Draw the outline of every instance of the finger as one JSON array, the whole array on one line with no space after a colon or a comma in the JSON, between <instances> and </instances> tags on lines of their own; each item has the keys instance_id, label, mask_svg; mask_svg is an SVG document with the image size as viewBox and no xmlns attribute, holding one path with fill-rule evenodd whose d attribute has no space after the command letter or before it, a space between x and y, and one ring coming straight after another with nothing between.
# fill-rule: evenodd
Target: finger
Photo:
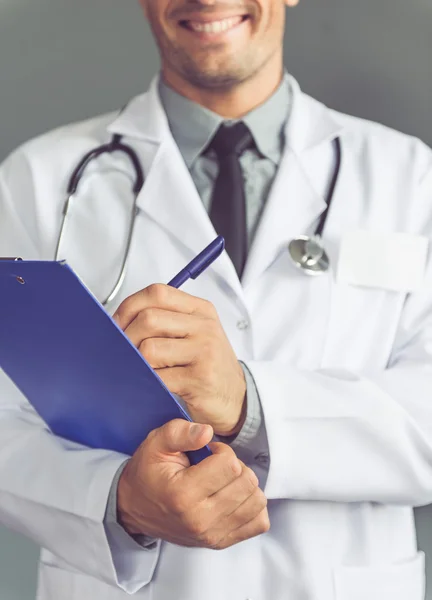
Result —
<instances>
[{"instance_id":1,"label":"finger","mask_svg":"<svg viewBox=\"0 0 432 600\"><path fill-rule=\"evenodd\" d=\"M246 500L231 517L221 518L207 507L207 511L210 512L210 524L202 534L198 534L196 540L207 548L220 549L228 546L258 534L263 533L266 529L267 501L261 490L257 489L254 495ZM201 514L197 517L198 524L192 525L199 531L202 529L200 523L209 523L209 515L203 514L200 510Z\"/></svg>"},{"instance_id":2,"label":"finger","mask_svg":"<svg viewBox=\"0 0 432 600\"><path fill-rule=\"evenodd\" d=\"M229 511L224 513L219 513L217 524L218 529L222 532L229 530L232 531L248 523L264 510L267 506L267 500L263 492L259 487L255 487L252 493L246 496L247 492L243 490L242 495L244 499L242 503L236 504L235 509L233 506L232 498L226 498L226 507ZM231 488L233 484L226 487ZM234 509L230 511L229 506Z\"/></svg>"},{"instance_id":3,"label":"finger","mask_svg":"<svg viewBox=\"0 0 432 600\"><path fill-rule=\"evenodd\" d=\"M190 365L168 367L164 368L156 369L155 370L158 375L162 380L171 393L176 394L183 397L187 388L191 389Z\"/></svg>"},{"instance_id":4,"label":"finger","mask_svg":"<svg viewBox=\"0 0 432 600\"><path fill-rule=\"evenodd\" d=\"M264 494L260 489L258 479L252 470L243 465L243 471L241 476L211 496L208 505L208 509L215 517L216 528L222 532L226 531L228 522L231 529L242 525L254 518L267 504Z\"/></svg>"},{"instance_id":5,"label":"finger","mask_svg":"<svg viewBox=\"0 0 432 600\"><path fill-rule=\"evenodd\" d=\"M154 284L125 299L118 308L113 317L121 328L125 330L141 311L150 308L158 308L180 313L201 315L208 318L217 319L217 314L216 310L212 304L206 300L191 295L170 286L159 284Z\"/></svg>"},{"instance_id":6,"label":"finger","mask_svg":"<svg viewBox=\"0 0 432 600\"><path fill-rule=\"evenodd\" d=\"M124 333L137 348L146 338L182 338L194 336L205 326L204 319L199 316L193 316L157 308L148 308L139 312L135 319L125 328Z\"/></svg>"},{"instance_id":7,"label":"finger","mask_svg":"<svg viewBox=\"0 0 432 600\"><path fill-rule=\"evenodd\" d=\"M217 505L226 506L226 508L223 515L229 516L233 512L248 498L259 488L259 481L254 472L240 461L242 466L242 472L240 476L223 488L214 493L211 497L211 504L215 506Z\"/></svg>"},{"instance_id":8,"label":"finger","mask_svg":"<svg viewBox=\"0 0 432 600\"><path fill-rule=\"evenodd\" d=\"M194 344L192 340L187 339L165 338L149 338L141 343L138 348L140 352L153 369L168 369L174 367L183 367L189 365L197 360L199 352L199 348Z\"/></svg>"},{"instance_id":9,"label":"finger","mask_svg":"<svg viewBox=\"0 0 432 600\"><path fill-rule=\"evenodd\" d=\"M147 439L147 446L150 446L153 453L158 453L166 455L202 449L213 437L213 429L208 425L196 426L198 425L182 419L175 419L165 424L161 427L151 432Z\"/></svg>"},{"instance_id":10,"label":"finger","mask_svg":"<svg viewBox=\"0 0 432 600\"><path fill-rule=\"evenodd\" d=\"M181 486L188 491L187 498L189 506L204 501L218 491L228 485L242 474L242 465L231 448L225 444L217 443L211 443L211 449L213 454L198 464L186 469L177 475L181 480Z\"/></svg>"},{"instance_id":11,"label":"finger","mask_svg":"<svg viewBox=\"0 0 432 600\"><path fill-rule=\"evenodd\" d=\"M268 532L270 528L270 523L267 508L265 508L249 522L232 531L216 544L217 549L224 549L246 540L251 539L260 535Z\"/></svg>"}]
</instances>

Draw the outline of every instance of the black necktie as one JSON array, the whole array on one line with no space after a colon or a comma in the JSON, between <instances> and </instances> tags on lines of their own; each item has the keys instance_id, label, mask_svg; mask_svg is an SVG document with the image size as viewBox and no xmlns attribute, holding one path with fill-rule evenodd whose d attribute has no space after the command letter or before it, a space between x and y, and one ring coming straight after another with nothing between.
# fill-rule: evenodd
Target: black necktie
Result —
<instances>
[{"instance_id":1,"label":"black necktie","mask_svg":"<svg viewBox=\"0 0 432 600\"><path fill-rule=\"evenodd\" d=\"M214 150L218 158L219 171L212 196L210 215L213 225L218 234L225 238L226 248L240 278L246 261L247 251L247 239L246 206L243 175L239 159L240 155L248 148L253 146L253 138L247 126L240 122L233 126L221 125L210 145L210 149Z\"/></svg>"}]
</instances>

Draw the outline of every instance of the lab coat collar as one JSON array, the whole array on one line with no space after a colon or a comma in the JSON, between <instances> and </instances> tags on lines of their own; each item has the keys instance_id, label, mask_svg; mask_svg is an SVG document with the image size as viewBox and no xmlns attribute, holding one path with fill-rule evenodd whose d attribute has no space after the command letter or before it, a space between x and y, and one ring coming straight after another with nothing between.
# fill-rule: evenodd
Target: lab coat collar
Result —
<instances>
[{"instance_id":1,"label":"lab coat collar","mask_svg":"<svg viewBox=\"0 0 432 600\"><path fill-rule=\"evenodd\" d=\"M168 120L161 101L158 88L159 76L153 78L147 92L134 98L127 104L116 118L108 127L108 132L112 134L118 134L127 137L145 140L156 143L161 143L170 132Z\"/></svg>"},{"instance_id":2,"label":"lab coat collar","mask_svg":"<svg viewBox=\"0 0 432 600\"><path fill-rule=\"evenodd\" d=\"M292 110L286 125L286 148L299 153L325 141L333 139L342 132L342 126L338 121L335 114L323 104L304 94L295 78L287 74L287 78L292 90ZM158 89L159 75L153 79L147 92L132 99L118 116L108 127L108 132L157 143L161 143L171 134L167 117L163 108Z\"/></svg>"},{"instance_id":3,"label":"lab coat collar","mask_svg":"<svg viewBox=\"0 0 432 600\"><path fill-rule=\"evenodd\" d=\"M297 154L299 154L324 142L333 140L340 135L343 129L342 125L338 120L336 114L326 106L320 102L303 93L298 83L294 77L289 76L292 92L293 103L291 115L286 126L286 133L287 147Z\"/></svg>"}]
</instances>

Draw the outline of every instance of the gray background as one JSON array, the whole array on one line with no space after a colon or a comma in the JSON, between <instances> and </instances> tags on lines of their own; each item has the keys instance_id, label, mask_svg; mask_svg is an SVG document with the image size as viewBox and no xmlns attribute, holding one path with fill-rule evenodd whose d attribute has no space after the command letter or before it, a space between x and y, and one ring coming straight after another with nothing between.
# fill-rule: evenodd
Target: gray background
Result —
<instances>
[{"instance_id":1,"label":"gray background","mask_svg":"<svg viewBox=\"0 0 432 600\"><path fill-rule=\"evenodd\" d=\"M0 101L2 109L0 123L0 159L21 142L58 125L121 107L131 97L145 88L158 65L157 53L135 0L0 0ZM432 0L302 0L298 8L289 12L286 51L286 66L299 79L303 89L339 110L376 120L420 137L432 146ZM27 541L0 528L0 600L33 600L36 580L37 548ZM432 582L432 540L431 507L416 511L420 546L427 552L429 577ZM432 600L432 584L428 597Z\"/></svg>"}]
</instances>

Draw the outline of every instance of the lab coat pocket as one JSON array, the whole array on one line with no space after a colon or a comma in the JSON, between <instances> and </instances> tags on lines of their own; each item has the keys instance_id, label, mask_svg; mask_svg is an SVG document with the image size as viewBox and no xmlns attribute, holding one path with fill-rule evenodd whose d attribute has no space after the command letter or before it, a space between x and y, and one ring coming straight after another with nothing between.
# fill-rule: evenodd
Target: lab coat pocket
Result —
<instances>
[{"instance_id":1,"label":"lab coat pocket","mask_svg":"<svg viewBox=\"0 0 432 600\"><path fill-rule=\"evenodd\" d=\"M321 364L321 368L343 368L356 371L366 371L386 368L394 343L395 336L406 297L406 293L390 291L383 289L375 289L334 282L331 294L330 310L325 344Z\"/></svg>"},{"instance_id":2,"label":"lab coat pocket","mask_svg":"<svg viewBox=\"0 0 432 600\"><path fill-rule=\"evenodd\" d=\"M424 237L402 233L377 233L369 231L354 231L346 233L340 244L338 259L333 262L338 265L333 275L328 330L322 364L323 368L340 367L366 372L386 368L391 355L397 330L405 301L408 295L424 286L428 242Z\"/></svg>"},{"instance_id":3,"label":"lab coat pocket","mask_svg":"<svg viewBox=\"0 0 432 600\"><path fill-rule=\"evenodd\" d=\"M73 572L50 564L41 563L39 568L38 587L36 600L125 600L131 596L119 587L112 586L97 579L77 572ZM136 593L136 598L140 600L152 600L153 594L153 585L149 584Z\"/></svg>"},{"instance_id":4,"label":"lab coat pocket","mask_svg":"<svg viewBox=\"0 0 432 600\"><path fill-rule=\"evenodd\" d=\"M428 239L422 236L399 232L380 233L368 231L353 231L345 234L341 242L337 274L337 281L372 288L385 289L398 292L412 292L423 287L429 246Z\"/></svg>"},{"instance_id":5,"label":"lab coat pocket","mask_svg":"<svg viewBox=\"0 0 432 600\"><path fill-rule=\"evenodd\" d=\"M425 556L423 552L419 552L414 558L405 562L387 566L365 567L341 567L336 569L334 574L335 590L335 600L425 600Z\"/></svg>"}]
</instances>

